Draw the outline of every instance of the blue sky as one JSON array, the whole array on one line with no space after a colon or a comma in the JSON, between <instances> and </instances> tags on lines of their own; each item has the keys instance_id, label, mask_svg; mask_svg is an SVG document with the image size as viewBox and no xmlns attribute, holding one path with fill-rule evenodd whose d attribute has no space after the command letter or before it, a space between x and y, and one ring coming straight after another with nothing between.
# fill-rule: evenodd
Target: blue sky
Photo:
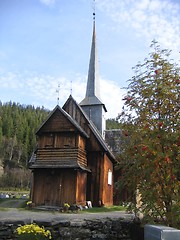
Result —
<instances>
[{"instance_id":1,"label":"blue sky","mask_svg":"<svg viewBox=\"0 0 180 240\"><path fill-rule=\"evenodd\" d=\"M36 106L43 106L48 109L52 109L56 106L58 94L56 91L59 84L59 104L62 106L71 93L78 103L84 98L87 78L90 51L92 35L93 17L93 0L0 0L0 100L3 102L13 101L22 104L30 104ZM127 86L127 80L133 76L132 68L140 61L142 62L151 50L149 46L154 38L158 41L162 48L167 48L173 50L173 57L178 64L180 57L179 53L180 49L180 1L170 0L96 0L96 28L100 78L101 84L101 97L108 110L106 118L115 118L121 110L123 94L125 93L122 88Z\"/></svg>"}]
</instances>

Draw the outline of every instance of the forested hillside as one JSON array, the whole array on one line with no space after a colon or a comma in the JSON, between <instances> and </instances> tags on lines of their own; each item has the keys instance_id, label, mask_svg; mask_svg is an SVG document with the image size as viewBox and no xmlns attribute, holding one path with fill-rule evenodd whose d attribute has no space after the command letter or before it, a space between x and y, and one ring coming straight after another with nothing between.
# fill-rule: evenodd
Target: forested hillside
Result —
<instances>
[{"instance_id":1,"label":"forested hillside","mask_svg":"<svg viewBox=\"0 0 180 240\"><path fill-rule=\"evenodd\" d=\"M35 132L39 126L48 115L49 111L39 107L35 108L36 107L30 105L26 106L11 102L3 104L0 101L0 165L4 167L9 169L17 167L26 167L28 159L29 159L34 148L36 144Z\"/></svg>"}]
</instances>

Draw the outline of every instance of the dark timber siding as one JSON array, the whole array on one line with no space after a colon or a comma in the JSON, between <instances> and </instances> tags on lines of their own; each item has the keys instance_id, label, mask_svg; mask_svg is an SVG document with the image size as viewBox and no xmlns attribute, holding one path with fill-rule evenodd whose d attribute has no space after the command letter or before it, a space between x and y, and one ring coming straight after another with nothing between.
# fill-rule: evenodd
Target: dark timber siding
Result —
<instances>
[{"instance_id":1,"label":"dark timber siding","mask_svg":"<svg viewBox=\"0 0 180 240\"><path fill-rule=\"evenodd\" d=\"M72 170L73 169L53 170L55 169L49 170L38 170L40 169L34 171L34 182L36 182L35 187L34 185L33 199L32 199L36 204L37 205L62 205L66 202L70 204L74 204L76 201L75 185L76 181L76 175L77 175L76 171Z\"/></svg>"}]
</instances>

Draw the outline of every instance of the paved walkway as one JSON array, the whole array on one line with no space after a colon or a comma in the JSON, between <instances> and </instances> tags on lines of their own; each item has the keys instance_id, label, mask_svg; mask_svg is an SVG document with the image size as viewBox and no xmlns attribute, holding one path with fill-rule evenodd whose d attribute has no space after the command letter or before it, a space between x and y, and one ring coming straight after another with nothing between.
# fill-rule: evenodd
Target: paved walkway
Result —
<instances>
[{"instance_id":1,"label":"paved walkway","mask_svg":"<svg viewBox=\"0 0 180 240\"><path fill-rule=\"evenodd\" d=\"M0 221L6 221L23 220L28 219L26 220L31 220L31 223L33 220L50 221L54 221L71 220L96 219L110 218L113 219L123 218L128 220L133 218L133 215L127 213L123 211L122 212L118 211L114 212L94 213L82 213L84 212L76 213L65 213L53 212L43 211L45 212L30 210L32 211L24 210L19 210L14 208L10 208L7 210L0 210Z\"/></svg>"}]
</instances>

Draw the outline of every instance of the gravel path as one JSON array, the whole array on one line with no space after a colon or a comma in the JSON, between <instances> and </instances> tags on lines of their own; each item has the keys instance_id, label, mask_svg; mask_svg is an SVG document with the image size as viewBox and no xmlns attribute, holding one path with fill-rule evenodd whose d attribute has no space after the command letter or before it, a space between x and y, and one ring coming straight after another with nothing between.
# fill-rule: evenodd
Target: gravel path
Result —
<instances>
[{"instance_id":1,"label":"gravel path","mask_svg":"<svg viewBox=\"0 0 180 240\"><path fill-rule=\"evenodd\" d=\"M94 213L82 213L84 212L78 213L68 213L50 212L46 211L46 212L39 211L35 211L19 210L14 208L4 210L0 210L0 221L11 221L18 220L31 219L31 223L34 220L53 221L70 220L74 220L93 219L99 219L108 218L115 219L117 218L132 219L133 215L131 214L127 214L126 212L122 211L123 212L118 211L114 212Z\"/></svg>"}]
</instances>

